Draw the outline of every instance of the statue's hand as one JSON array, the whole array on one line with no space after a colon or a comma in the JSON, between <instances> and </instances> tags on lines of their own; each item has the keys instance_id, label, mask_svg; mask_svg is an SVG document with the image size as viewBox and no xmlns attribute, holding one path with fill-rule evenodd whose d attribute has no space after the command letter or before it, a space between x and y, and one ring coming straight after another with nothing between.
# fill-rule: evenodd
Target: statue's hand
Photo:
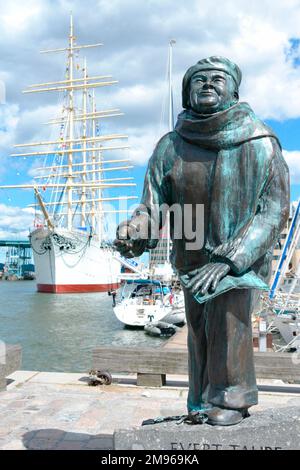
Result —
<instances>
[{"instance_id":1,"label":"statue's hand","mask_svg":"<svg viewBox=\"0 0 300 470\"><path fill-rule=\"evenodd\" d=\"M180 277L185 287L193 294L200 293L200 295L205 295L209 290L214 292L218 284L222 278L226 276L230 269L229 265L222 263L209 263L202 267L189 272L183 276Z\"/></svg>"},{"instance_id":2,"label":"statue's hand","mask_svg":"<svg viewBox=\"0 0 300 470\"><path fill-rule=\"evenodd\" d=\"M146 247L147 239L142 238L143 232L131 221L133 220L129 220L120 224L117 229L116 238L114 242L114 245L121 255L127 258L131 258L139 256L143 253Z\"/></svg>"}]
</instances>

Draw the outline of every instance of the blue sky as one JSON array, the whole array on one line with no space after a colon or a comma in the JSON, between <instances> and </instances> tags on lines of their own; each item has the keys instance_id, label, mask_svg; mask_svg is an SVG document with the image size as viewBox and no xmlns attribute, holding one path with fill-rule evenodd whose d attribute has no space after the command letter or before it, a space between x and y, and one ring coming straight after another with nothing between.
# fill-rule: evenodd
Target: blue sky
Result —
<instances>
[{"instance_id":1,"label":"blue sky","mask_svg":"<svg viewBox=\"0 0 300 470\"><path fill-rule=\"evenodd\" d=\"M241 100L249 102L258 115L273 128L281 141L284 155L290 168L292 200L300 198L300 144L299 140L300 108L300 0L255 0L248 2L241 0L228 0L221 5L219 0L190 0L186 2L172 0L89 0L88 4L78 0L9 0L0 0L0 102L0 184L13 184L32 181L33 167L41 163L32 158L15 160L8 155L14 151L13 144L50 139L54 131L42 124L58 112L58 98L52 94L23 95L22 92L29 84L62 79L65 65L63 55L39 55L39 49L65 47L69 24L69 11L73 11L77 44L103 42L104 46L86 53L90 75L111 74L118 84L97 92L97 99L101 106L119 107L126 113L122 117L106 121L103 125L103 132L127 133L131 147L129 153L135 167L132 173L137 183L136 194L140 196L147 161L158 139L166 130L167 121L162 118L162 108L167 99L166 70L169 39L175 38L174 57L174 92L176 113L181 111L181 79L187 68L202 58L211 55L224 55L238 63L244 73L240 94ZM31 191L0 191L0 238L25 238L33 220L32 209L26 207L34 201Z\"/></svg>"},{"instance_id":2,"label":"blue sky","mask_svg":"<svg viewBox=\"0 0 300 470\"><path fill-rule=\"evenodd\" d=\"M290 151L298 152L299 146L299 138L300 120L295 118L296 119L289 119L282 121L278 121L271 119L266 121L268 125L270 125L278 136L280 140L282 147L287 150ZM300 194L300 181L298 175L300 171L300 153L295 153L295 161L293 165L290 165L291 174L291 201L299 200Z\"/></svg>"}]
</instances>

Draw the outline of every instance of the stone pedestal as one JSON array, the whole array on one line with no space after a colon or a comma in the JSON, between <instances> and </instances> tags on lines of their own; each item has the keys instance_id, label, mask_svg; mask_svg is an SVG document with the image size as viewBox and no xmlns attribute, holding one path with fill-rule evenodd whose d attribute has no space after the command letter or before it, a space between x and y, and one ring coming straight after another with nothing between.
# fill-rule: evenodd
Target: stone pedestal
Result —
<instances>
[{"instance_id":1,"label":"stone pedestal","mask_svg":"<svg viewBox=\"0 0 300 470\"><path fill-rule=\"evenodd\" d=\"M9 345L1 343L2 345L0 352L0 391L5 390L6 388L6 377L21 368L22 351L21 346L17 345Z\"/></svg>"},{"instance_id":2,"label":"stone pedestal","mask_svg":"<svg viewBox=\"0 0 300 470\"><path fill-rule=\"evenodd\" d=\"M220 450L300 450L300 407L291 407L270 409L255 413L237 425L228 427L212 426L207 424L201 425L189 425L185 423L178 425L173 422L164 423L125 430L120 430L114 433L114 445L116 450L172 450L177 451Z\"/></svg>"}]
</instances>

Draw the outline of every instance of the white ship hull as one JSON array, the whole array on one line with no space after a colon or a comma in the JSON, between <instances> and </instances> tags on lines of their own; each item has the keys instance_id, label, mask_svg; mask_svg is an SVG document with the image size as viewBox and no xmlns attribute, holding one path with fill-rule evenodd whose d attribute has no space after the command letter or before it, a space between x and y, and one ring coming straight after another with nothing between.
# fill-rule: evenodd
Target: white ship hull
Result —
<instances>
[{"instance_id":1,"label":"white ship hull","mask_svg":"<svg viewBox=\"0 0 300 470\"><path fill-rule=\"evenodd\" d=\"M31 233L31 242L35 264L37 288L38 292L57 293L72 293L105 292L119 287L118 276L120 272L120 264L117 260L113 258L113 251L108 248L100 248L98 240L91 236L87 233L76 230L69 231L64 229L47 230L49 229L39 228Z\"/></svg>"}]
</instances>

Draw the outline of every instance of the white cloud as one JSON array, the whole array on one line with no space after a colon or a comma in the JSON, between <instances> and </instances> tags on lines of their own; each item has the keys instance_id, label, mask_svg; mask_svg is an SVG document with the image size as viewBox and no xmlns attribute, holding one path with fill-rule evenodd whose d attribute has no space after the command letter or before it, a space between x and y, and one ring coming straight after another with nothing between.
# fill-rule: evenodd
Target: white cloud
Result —
<instances>
[{"instance_id":1,"label":"white cloud","mask_svg":"<svg viewBox=\"0 0 300 470\"><path fill-rule=\"evenodd\" d=\"M10 231L9 227L5 229L0 228L0 239L3 240L26 240L28 239L29 231L27 230L21 230L17 232L14 232Z\"/></svg>"},{"instance_id":2,"label":"white cloud","mask_svg":"<svg viewBox=\"0 0 300 470\"><path fill-rule=\"evenodd\" d=\"M153 86L148 86L140 84L135 84L126 88L119 88L112 96L114 103L119 105L122 108L130 106L128 105L133 105L133 107L137 107L141 106L145 111L153 101L158 102L161 96L160 84Z\"/></svg>"},{"instance_id":3,"label":"white cloud","mask_svg":"<svg viewBox=\"0 0 300 470\"><path fill-rule=\"evenodd\" d=\"M18 105L10 104L0 105L0 106L0 154L1 162L0 171L0 175L5 173L7 169L8 165L8 156L12 147L15 138L16 132L17 127L19 119L19 109Z\"/></svg>"},{"instance_id":4,"label":"white cloud","mask_svg":"<svg viewBox=\"0 0 300 470\"><path fill-rule=\"evenodd\" d=\"M17 134L15 138L17 139L17 144L36 141L51 140L58 138L57 126L49 126L45 125L48 120L52 118L57 118L60 107L54 104L50 104L47 106L39 106L33 109L25 109L19 114ZM19 149L15 152L22 152L24 149ZM30 150L24 150L25 152Z\"/></svg>"},{"instance_id":5,"label":"white cloud","mask_svg":"<svg viewBox=\"0 0 300 470\"><path fill-rule=\"evenodd\" d=\"M18 105L12 104L0 105L0 153L1 161L0 174L4 175L8 168L14 171L15 177L26 174L31 165L38 166L35 161L39 159L23 158L18 158L10 157L10 153L21 153L30 151L23 148L14 149L14 144L19 143L25 143L28 135L30 136L30 140L38 139L39 140L51 140L51 134L54 140L58 136L50 129L43 125L49 118L54 116L57 111L57 107L52 105L37 108L33 110L25 110L21 111Z\"/></svg>"},{"instance_id":6,"label":"white cloud","mask_svg":"<svg viewBox=\"0 0 300 470\"><path fill-rule=\"evenodd\" d=\"M15 130L18 123L19 117L19 109L18 105L11 104L9 105L0 105L0 122L1 142L0 140L1 145L6 146L8 145L11 139L11 133Z\"/></svg>"},{"instance_id":7,"label":"white cloud","mask_svg":"<svg viewBox=\"0 0 300 470\"><path fill-rule=\"evenodd\" d=\"M12 30L15 35L22 32L30 27L32 19L38 17L41 11L41 2L37 0L26 0L26 3L22 0L12 0L14 1L6 2L1 5L1 21L2 27L7 34L11 34Z\"/></svg>"},{"instance_id":8,"label":"white cloud","mask_svg":"<svg viewBox=\"0 0 300 470\"><path fill-rule=\"evenodd\" d=\"M290 173L291 183L294 184L300 184L300 150L292 151L283 150L283 155L289 167Z\"/></svg>"},{"instance_id":9,"label":"white cloud","mask_svg":"<svg viewBox=\"0 0 300 470\"><path fill-rule=\"evenodd\" d=\"M34 217L35 213L34 209L30 208L23 208L15 206L11 206L1 203L0 204L0 238L3 239L5 238L10 239L25 239L28 237L29 229L33 227Z\"/></svg>"},{"instance_id":10,"label":"white cloud","mask_svg":"<svg viewBox=\"0 0 300 470\"><path fill-rule=\"evenodd\" d=\"M158 139L158 128L147 128L133 128L129 129L129 143L130 147L129 154L132 161L138 165L145 165L151 156L153 152L155 146Z\"/></svg>"}]
</instances>

